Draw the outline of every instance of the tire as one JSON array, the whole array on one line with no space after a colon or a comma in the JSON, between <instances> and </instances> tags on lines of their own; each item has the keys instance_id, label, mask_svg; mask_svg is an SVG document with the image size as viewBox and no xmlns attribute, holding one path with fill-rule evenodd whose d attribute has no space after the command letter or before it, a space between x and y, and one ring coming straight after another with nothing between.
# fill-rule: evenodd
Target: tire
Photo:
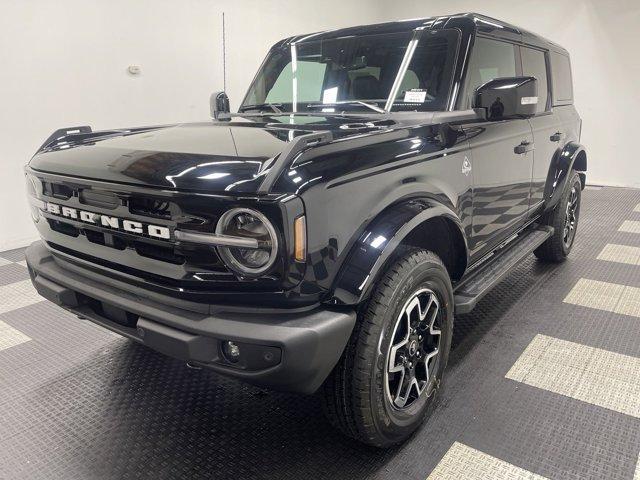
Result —
<instances>
[{"instance_id":1,"label":"tire","mask_svg":"<svg viewBox=\"0 0 640 480\"><path fill-rule=\"evenodd\" d=\"M453 325L453 292L448 272L438 256L425 250L411 249L402 254L385 271L366 305L362 308L355 328L340 360L323 386L324 411L330 422L347 436L376 447L387 447L403 442L420 426L433 409L434 399L441 384L450 349ZM416 382L406 388L412 371ZM400 345L407 336L406 344Z\"/></svg>"},{"instance_id":2,"label":"tire","mask_svg":"<svg viewBox=\"0 0 640 480\"><path fill-rule=\"evenodd\" d=\"M542 224L554 227L554 233L539 247L534 252L537 258L543 261L558 263L564 261L569 254L575 241L580 211L581 193L581 182L577 172L572 171L569 178L564 192L557 206L553 209L543 215L541 222Z\"/></svg>"}]
</instances>

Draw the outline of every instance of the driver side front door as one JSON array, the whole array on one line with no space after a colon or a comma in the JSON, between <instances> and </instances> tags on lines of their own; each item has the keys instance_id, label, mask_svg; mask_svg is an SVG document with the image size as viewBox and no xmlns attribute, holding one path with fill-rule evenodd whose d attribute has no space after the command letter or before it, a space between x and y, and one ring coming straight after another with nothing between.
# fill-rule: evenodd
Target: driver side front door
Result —
<instances>
[{"instance_id":1,"label":"driver side front door","mask_svg":"<svg viewBox=\"0 0 640 480\"><path fill-rule=\"evenodd\" d=\"M472 234L469 244L471 255L477 259L494 248L521 227L526 220L529 208L533 160L533 136L530 122L525 119L510 119L506 120L477 122L464 127L470 141L473 182ZM466 91L469 96L469 105L475 88L495 78L512 77L518 75L517 60L517 47L511 43L477 36L473 49L467 75Z\"/></svg>"}]
</instances>

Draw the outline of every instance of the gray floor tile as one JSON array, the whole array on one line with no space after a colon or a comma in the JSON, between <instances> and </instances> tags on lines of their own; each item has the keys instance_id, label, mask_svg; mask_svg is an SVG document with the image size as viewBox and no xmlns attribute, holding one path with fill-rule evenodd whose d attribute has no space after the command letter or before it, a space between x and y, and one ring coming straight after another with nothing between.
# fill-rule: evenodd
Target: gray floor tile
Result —
<instances>
[{"instance_id":1,"label":"gray floor tile","mask_svg":"<svg viewBox=\"0 0 640 480\"><path fill-rule=\"evenodd\" d=\"M23 260L24 260L24 252L26 248L20 248L16 249L0 252L0 258L2 258L13 262L17 262Z\"/></svg>"},{"instance_id":2,"label":"gray floor tile","mask_svg":"<svg viewBox=\"0 0 640 480\"><path fill-rule=\"evenodd\" d=\"M28 271L25 267L16 263L10 263L5 265L0 265L0 286L8 285L14 283L30 279Z\"/></svg>"}]
</instances>

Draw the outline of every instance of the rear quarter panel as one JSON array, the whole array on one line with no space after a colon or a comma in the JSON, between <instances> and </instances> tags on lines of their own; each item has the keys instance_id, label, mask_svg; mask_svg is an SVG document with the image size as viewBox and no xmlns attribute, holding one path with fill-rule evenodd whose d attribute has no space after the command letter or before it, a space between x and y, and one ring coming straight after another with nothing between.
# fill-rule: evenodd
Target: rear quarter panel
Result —
<instances>
[{"instance_id":1,"label":"rear quarter panel","mask_svg":"<svg viewBox=\"0 0 640 480\"><path fill-rule=\"evenodd\" d=\"M564 106L558 106L554 107L554 111L556 111L561 123L563 130L566 134L565 141L567 143L571 141L580 142L581 118L574 105L568 105Z\"/></svg>"}]
</instances>

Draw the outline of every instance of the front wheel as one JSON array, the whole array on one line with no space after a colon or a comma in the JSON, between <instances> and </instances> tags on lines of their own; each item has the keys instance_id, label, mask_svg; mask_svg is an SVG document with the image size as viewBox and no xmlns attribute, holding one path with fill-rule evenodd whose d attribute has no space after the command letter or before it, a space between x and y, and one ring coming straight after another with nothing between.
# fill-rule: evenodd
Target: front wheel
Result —
<instances>
[{"instance_id":1,"label":"front wheel","mask_svg":"<svg viewBox=\"0 0 640 480\"><path fill-rule=\"evenodd\" d=\"M324 410L332 424L349 436L370 445L385 447L404 441L419 427L429 413L442 380L450 349L453 323L453 294L448 272L436 254L422 250L410 250L389 266L359 317L356 327L340 361L324 385Z\"/></svg>"},{"instance_id":2,"label":"front wheel","mask_svg":"<svg viewBox=\"0 0 640 480\"><path fill-rule=\"evenodd\" d=\"M555 263L564 261L569 254L575 241L577 230L580 211L581 193L581 183L580 178L577 172L572 171L569 178L564 192L556 208L546 213L542 219L542 223L554 227L554 233L539 247L533 253L541 260Z\"/></svg>"}]
</instances>

